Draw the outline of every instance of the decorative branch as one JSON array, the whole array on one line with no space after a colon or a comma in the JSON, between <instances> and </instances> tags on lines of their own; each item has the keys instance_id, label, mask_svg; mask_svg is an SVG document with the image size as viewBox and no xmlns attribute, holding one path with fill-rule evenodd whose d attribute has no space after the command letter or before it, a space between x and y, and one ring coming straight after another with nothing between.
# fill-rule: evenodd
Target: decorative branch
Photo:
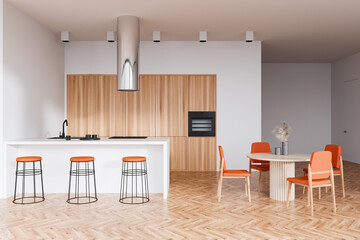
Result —
<instances>
[{"instance_id":1,"label":"decorative branch","mask_svg":"<svg viewBox=\"0 0 360 240\"><path fill-rule=\"evenodd\" d=\"M276 127L273 131L273 132L278 139L282 142L284 142L288 141L288 139L292 130L290 126L284 121L281 127L279 126Z\"/></svg>"}]
</instances>

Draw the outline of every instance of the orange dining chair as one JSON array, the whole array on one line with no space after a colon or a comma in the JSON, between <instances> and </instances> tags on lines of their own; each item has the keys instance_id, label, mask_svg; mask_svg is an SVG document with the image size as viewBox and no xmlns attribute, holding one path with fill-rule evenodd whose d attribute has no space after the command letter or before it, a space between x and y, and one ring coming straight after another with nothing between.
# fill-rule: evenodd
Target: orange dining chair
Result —
<instances>
[{"instance_id":1,"label":"orange dining chair","mask_svg":"<svg viewBox=\"0 0 360 240\"><path fill-rule=\"evenodd\" d=\"M308 193L310 197L310 202L311 216L313 216L313 188L322 187L326 187L331 186L333 204L334 212L336 213L335 193L334 184L334 177L332 165L332 153L329 151L319 151L313 153L310 160L310 164L308 166L308 176L299 177L287 178L288 183L287 206L288 209L289 205L289 201L292 184L297 184L308 188Z\"/></svg>"},{"instance_id":2,"label":"orange dining chair","mask_svg":"<svg viewBox=\"0 0 360 240\"><path fill-rule=\"evenodd\" d=\"M245 193L247 197L248 195L248 201L251 202L250 187L250 173L246 170L228 170L226 167L224 153L222 146L219 146L220 160L220 168L218 184L218 189L217 194L219 203L221 201L221 197L222 185L223 178L244 178L245 180Z\"/></svg>"},{"instance_id":3,"label":"orange dining chair","mask_svg":"<svg viewBox=\"0 0 360 240\"><path fill-rule=\"evenodd\" d=\"M341 153L341 146L332 144L326 145L325 150L326 151L330 151L332 154L332 162L333 172L334 176L340 176L341 178L342 188L343 198L345 198L344 176L343 169L343 163ZM303 169L304 173L304 177L305 176L308 174L308 169L306 168ZM321 197L321 188L319 188L319 200ZM303 189L303 195L305 192L305 186ZM325 188L326 190L327 193L327 188Z\"/></svg>"},{"instance_id":4,"label":"orange dining chair","mask_svg":"<svg viewBox=\"0 0 360 240\"><path fill-rule=\"evenodd\" d=\"M262 172L269 171L270 169L269 161L265 161L261 160L250 159L249 162L249 171L251 175L251 169L254 169L259 171L258 191L260 194L260 190L261 176ZM271 151L269 143L265 142L254 142L256 143L252 143L251 152L252 153L271 153Z\"/></svg>"}]
</instances>

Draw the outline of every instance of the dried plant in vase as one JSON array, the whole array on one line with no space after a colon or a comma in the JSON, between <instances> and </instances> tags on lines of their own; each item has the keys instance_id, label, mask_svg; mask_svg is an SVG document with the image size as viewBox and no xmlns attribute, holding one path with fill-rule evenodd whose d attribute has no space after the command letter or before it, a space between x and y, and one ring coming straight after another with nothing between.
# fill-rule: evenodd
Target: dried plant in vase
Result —
<instances>
[{"instance_id":1,"label":"dried plant in vase","mask_svg":"<svg viewBox=\"0 0 360 240\"><path fill-rule=\"evenodd\" d=\"M292 129L291 128L288 124L284 121L281 127L279 126L276 127L273 131L277 139L278 138L282 143L282 154L284 155L288 155L288 139L290 135Z\"/></svg>"}]
</instances>

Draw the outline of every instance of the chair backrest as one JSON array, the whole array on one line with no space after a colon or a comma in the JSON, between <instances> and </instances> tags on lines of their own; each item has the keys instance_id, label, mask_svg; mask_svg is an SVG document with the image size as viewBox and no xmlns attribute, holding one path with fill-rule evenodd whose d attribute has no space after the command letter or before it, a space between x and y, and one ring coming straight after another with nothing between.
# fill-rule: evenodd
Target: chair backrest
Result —
<instances>
[{"instance_id":1,"label":"chair backrest","mask_svg":"<svg viewBox=\"0 0 360 240\"><path fill-rule=\"evenodd\" d=\"M331 144L327 144L325 148L325 151L330 151L332 154L332 164L333 168L339 168L340 166L341 147L342 146Z\"/></svg>"},{"instance_id":2,"label":"chair backrest","mask_svg":"<svg viewBox=\"0 0 360 240\"><path fill-rule=\"evenodd\" d=\"M220 169L221 171L222 161L224 161L224 166L223 170L226 170L226 167L224 154L223 147L221 146L219 146L220 161Z\"/></svg>"},{"instance_id":3,"label":"chair backrest","mask_svg":"<svg viewBox=\"0 0 360 240\"><path fill-rule=\"evenodd\" d=\"M252 143L251 152L252 153L271 153L271 149L269 143L265 142L254 142L256 143ZM250 160L254 163L267 163L270 161L256 160L252 159Z\"/></svg>"},{"instance_id":4,"label":"chair backrest","mask_svg":"<svg viewBox=\"0 0 360 240\"><path fill-rule=\"evenodd\" d=\"M318 152L313 152L311 158L310 163L311 173L312 179L321 179L328 178L332 169L331 158L332 160L332 153L328 151L316 151ZM329 172L327 173L316 173L318 172Z\"/></svg>"}]
</instances>

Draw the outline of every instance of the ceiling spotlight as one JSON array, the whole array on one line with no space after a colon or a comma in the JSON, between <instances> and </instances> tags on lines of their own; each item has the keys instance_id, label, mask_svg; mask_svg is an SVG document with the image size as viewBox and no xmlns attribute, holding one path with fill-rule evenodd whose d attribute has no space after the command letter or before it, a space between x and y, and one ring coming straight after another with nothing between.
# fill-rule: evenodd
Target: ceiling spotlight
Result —
<instances>
[{"instance_id":1,"label":"ceiling spotlight","mask_svg":"<svg viewBox=\"0 0 360 240\"><path fill-rule=\"evenodd\" d=\"M246 31L246 42L253 42L254 40L254 32L252 31Z\"/></svg>"},{"instance_id":2,"label":"ceiling spotlight","mask_svg":"<svg viewBox=\"0 0 360 240\"><path fill-rule=\"evenodd\" d=\"M107 31L107 41L110 42L115 42L115 32L113 31Z\"/></svg>"},{"instance_id":3,"label":"ceiling spotlight","mask_svg":"<svg viewBox=\"0 0 360 240\"><path fill-rule=\"evenodd\" d=\"M61 41L64 42L69 42L69 32L67 31L62 31L61 34Z\"/></svg>"},{"instance_id":4,"label":"ceiling spotlight","mask_svg":"<svg viewBox=\"0 0 360 240\"><path fill-rule=\"evenodd\" d=\"M202 42L207 42L207 31L200 31L199 34L199 41Z\"/></svg>"},{"instance_id":5,"label":"ceiling spotlight","mask_svg":"<svg viewBox=\"0 0 360 240\"><path fill-rule=\"evenodd\" d=\"M153 42L160 42L160 31L153 31Z\"/></svg>"}]
</instances>

